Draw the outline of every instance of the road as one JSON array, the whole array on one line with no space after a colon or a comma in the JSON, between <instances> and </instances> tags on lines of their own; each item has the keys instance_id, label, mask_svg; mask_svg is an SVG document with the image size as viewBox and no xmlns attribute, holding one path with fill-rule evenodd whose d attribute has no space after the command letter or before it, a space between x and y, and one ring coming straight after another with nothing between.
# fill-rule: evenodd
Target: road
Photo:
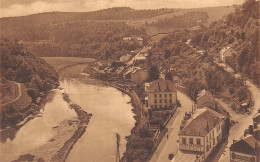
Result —
<instances>
[{"instance_id":1,"label":"road","mask_svg":"<svg viewBox=\"0 0 260 162\"><path fill-rule=\"evenodd\" d=\"M231 109L232 108L227 108L227 110L231 112L230 114L232 119L233 119L239 122L232 127L231 126L230 134L229 134L227 147L225 149L225 154L222 154L222 155L219 160L219 162L225 162L229 161L230 157L229 147L230 147L233 142L234 139L239 139L243 134L245 129L247 129L250 124L252 125L253 123L252 118L260 107L260 99L259 101L260 95L260 90L257 86L250 82L251 81L246 80L246 84L252 95L252 98L254 102L254 106L253 107L252 112L250 115L244 114L234 114ZM232 73L236 78L240 78L242 77L238 74L234 74L234 72L232 68L223 63L216 63L220 66L225 67L224 69L228 72ZM219 102L225 107L228 105L226 105L222 102L223 103Z\"/></svg>"},{"instance_id":2,"label":"road","mask_svg":"<svg viewBox=\"0 0 260 162\"><path fill-rule=\"evenodd\" d=\"M8 102L4 103L0 105L1 107L14 102L18 100L21 96L22 95L21 88L21 84L20 83L16 83L18 87L18 95L12 100Z\"/></svg>"},{"instance_id":3,"label":"road","mask_svg":"<svg viewBox=\"0 0 260 162\"><path fill-rule=\"evenodd\" d=\"M167 126L168 130L168 140L167 137L167 132L166 134L159 145L156 152L153 155L150 161L153 162L170 162L170 160L168 158L169 153L172 152L175 156L178 150L178 142L177 144L178 137L178 133L180 129L180 125L184 115L185 115L185 112L188 112L192 110L193 101L187 96L179 91L178 92L178 100L179 100L181 104L181 108L178 108L176 112L170 121Z\"/></svg>"}]
</instances>

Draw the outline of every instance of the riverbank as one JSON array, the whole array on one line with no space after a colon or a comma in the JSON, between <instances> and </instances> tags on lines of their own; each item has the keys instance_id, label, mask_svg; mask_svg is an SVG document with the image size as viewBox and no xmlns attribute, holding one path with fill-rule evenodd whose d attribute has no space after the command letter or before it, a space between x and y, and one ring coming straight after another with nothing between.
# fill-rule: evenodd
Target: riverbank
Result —
<instances>
[{"instance_id":1,"label":"riverbank","mask_svg":"<svg viewBox=\"0 0 260 162\"><path fill-rule=\"evenodd\" d=\"M86 128L90 118L90 115L85 112L80 106L71 102L68 95L66 93L62 93L63 99L69 104L69 108L74 110L76 112L77 116L77 117L73 116L68 119L64 120L58 124L59 125L52 128L54 135L51 139L49 139L47 143L30 151L26 154L20 156L19 159L13 161L16 162L23 161L25 160L30 161L28 160L45 161L65 161L69 153L73 146L77 141L84 133L86 130Z\"/></svg>"}]
</instances>

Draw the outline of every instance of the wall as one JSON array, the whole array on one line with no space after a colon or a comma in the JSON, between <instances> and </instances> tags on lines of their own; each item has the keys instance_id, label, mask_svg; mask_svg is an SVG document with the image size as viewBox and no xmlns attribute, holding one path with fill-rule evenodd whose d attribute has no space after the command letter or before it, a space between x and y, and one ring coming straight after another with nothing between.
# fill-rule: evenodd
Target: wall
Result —
<instances>
[{"instance_id":1,"label":"wall","mask_svg":"<svg viewBox=\"0 0 260 162\"><path fill-rule=\"evenodd\" d=\"M140 70L136 71L136 72L131 74L132 81L136 83L140 83L146 81L148 78L148 72L144 70Z\"/></svg>"},{"instance_id":2,"label":"wall","mask_svg":"<svg viewBox=\"0 0 260 162\"><path fill-rule=\"evenodd\" d=\"M148 107L153 108L157 105L157 108L160 108L160 104L162 109L163 108L167 106L168 107L172 106L173 105L177 104L177 93L176 91L174 92L162 92L148 93ZM155 97L154 94L158 94L157 95L156 99ZM156 102L158 103L155 103L155 99L158 101ZM170 103L170 99L172 100L172 103ZM170 93L173 96L171 97L170 97ZM166 98L165 96L166 93ZM160 102L161 99L161 104ZM167 102L164 101L166 100ZM160 96L161 94L161 98Z\"/></svg>"},{"instance_id":3,"label":"wall","mask_svg":"<svg viewBox=\"0 0 260 162\"><path fill-rule=\"evenodd\" d=\"M243 161L246 162L246 161L251 162L250 159L251 158L255 158L255 162L257 162L256 157L256 156L245 154L236 152L230 151L230 162L239 162ZM234 157L231 155L233 154L237 155Z\"/></svg>"},{"instance_id":4,"label":"wall","mask_svg":"<svg viewBox=\"0 0 260 162\"><path fill-rule=\"evenodd\" d=\"M205 137L187 136L180 135L179 138L179 148L180 150L184 150L195 151L204 152L205 156L206 159L208 156L217 144L221 141L222 137L222 130L224 122L222 120L217 126L208 133ZM197 138L201 139L201 146L197 146L196 144L196 140ZM189 138L193 138L193 145L189 143ZM186 144L183 144L182 137L186 138ZM209 146L209 150L207 152L207 145ZM219 137L219 142L217 139L218 135ZM217 129L217 127L219 128L220 125L220 129L221 130ZM214 135L213 137L213 133L214 131ZM215 139L215 143L213 142ZM208 142L207 140L208 137Z\"/></svg>"}]
</instances>

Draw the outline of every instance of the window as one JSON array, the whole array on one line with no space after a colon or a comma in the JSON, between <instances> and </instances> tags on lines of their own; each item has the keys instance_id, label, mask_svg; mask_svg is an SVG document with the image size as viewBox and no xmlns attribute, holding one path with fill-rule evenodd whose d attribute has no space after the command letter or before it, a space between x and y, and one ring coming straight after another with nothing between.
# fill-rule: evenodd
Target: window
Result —
<instances>
[{"instance_id":1,"label":"window","mask_svg":"<svg viewBox=\"0 0 260 162\"><path fill-rule=\"evenodd\" d=\"M217 131L218 133L218 128L219 128L217 125Z\"/></svg>"},{"instance_id":2,"label":"window","mask_svg":"<svg viewBox=\"0 0 260 162\"><path fill-rule=\"evenodd\" d=\"M186 138L182 138L182 144L186 144Z\"/></svg>"},{"instance_id":3,"label":"window","mask_svg":"<svg viewBox=\"0 0 260 162\"><path fill-rule=\"evenodd\" d=\"M157 94L154 94L154 97L157 98Z\"/></svg>"},{"instance_id":4,"label":"window","mask_svg":"<svg viewBox=\"0 0 260 162\"><path fill-rule=\"evenodd\" d=\"M165 103L167 103L167 99L165 99Z\"/></svg>"},{"instance_id":5,"label":"window","mask_svg":"<svg viewBox=\"0 0 260 162\"><path fill-rule=\"evenodd\" d=\"M172 94L170 92L169 97L172 97Z\"/></svg>"},{"instance_id":6,"label":"window","mask_svg":"<svg viewBox=\"0 0 260 162\"><path fill-rule=\"evenodd\" d=\"M172 103L172 99L170 99L170 103Z\"/></svg>"},{"instance_id":7,"label":"window","mask_svg":"<svg viewBox=\"0 0 260 162\"><path fill-rule=\"evenodd\" d=\"M196 140L196 144L199 145L201 145L201 141L198 137Z\"/></svg>"},{"instance_id":8,"label":"window","mask_svg":"<svg viewBox=\"0 0 260 162\"><path fill-rule=\"evenodd\" d=\"M213 147L215 144L215 138L213 138Z\"/></svg>"},{"instance_id":9,"label":"window","mask_svg":"<svg viewBox=\"0 0 260 162\"><path fill-rule=\"evenodd\" d=\"M161 102L159 103L162 103L162 99L158 100Z\"/></svg>"},{"instance_id":10,"label":"window","mask_svg":"<svg viewBox=\"0 0 260 162\"><path fill-rule=\"evenodd\" d=\"M151 108L153 108L153 105L151 105Z\"/></svg>"},{"instance_id":11,"label":"window","mask_svg":"<svg viewBox=\"0 0 260 162\"><path fill-rule=\"evenodd\" d=\"M209 146L208 144L206 148L207 152L209 151Z\"/></svg>"},{"instance_id":12,"label":"window","mask_svg":"<svg viewBox=\"0 0 260 162\"><path fill-rule=\"evenodd\" d=\"M165 94L164 97L167 98L167 94Z\"/></svg>"},{"instance_id":13,"label":"window","mask_svg":"<svg viewBox=\"0 0 260 162\"><path fill-rule=\"evenodd\" d=\"M155 105L155 109L157 109L157 105Z\"/></svg>"},{"instance_id":14,"label":"window","mask_svg":"<svg viewBox=\"0 0 260 162\"><path fill-rule=\"evenodd\" d=\"M206 142L208 143L208 135L206 138Z\"/></svg>"},{"instance_id":15,"label":"window","mask_svg":"<svg viewBox=\"0 0 260 162\"><path fill-rule=\"evenodd\" d=\"M154 103L157 103L157 99L156 100L155 98Z\"/></svg>"},{"instance_id":16,"label":"window","mask_svg":"<svg viewBox=\"0 0 260 162\"><path fill-rule=\"evenodd\" d=\"M160 108L162 108L162 105L160 105Z\"/></svg>"},{"instance_id":17,"label":"window","mask_svg":"<svg viewBox=\"0 0 260 162\"><path fill-rule=\"evenodd\" d=\"M214 130L213 128L212 135L214 139Z\"/></svg>"},{"instance_id":18,"label":"window","mask_svg":"<svg viewBox=\"0 0 260 162\"><path fill-rule=\"evenodd\" d=\"M162 96L162 94L159 94L160 99Z\"/></svg>"},{"instance_id":19,"label":"window","mask_svg":"<svg viewBox=\"0 0 260 162\"><path fill-rule=\"evenodd\" d=\"M193 138L189 138L189 144L192 144L193 146Z\"/></svg>"}]
</instances>

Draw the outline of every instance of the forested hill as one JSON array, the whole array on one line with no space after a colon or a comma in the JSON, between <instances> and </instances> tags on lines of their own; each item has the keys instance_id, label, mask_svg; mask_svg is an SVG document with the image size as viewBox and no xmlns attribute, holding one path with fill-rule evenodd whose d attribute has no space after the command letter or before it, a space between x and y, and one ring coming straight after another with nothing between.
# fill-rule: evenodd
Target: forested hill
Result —
<instances>
[{"instance_id":1,"label":"forested hill","mask_svg":"<svg viewBox=\"0 0 260 162\"><path fill-rule=\"evenodd\" d=\"M244 77L248 77L252 79L254 83L260 85L260 63L259 52L260 44L259 40L260 36L259 31L259 5L260 3L254 0L247 0L243 5L236 8L234 13L227 15L225 19L213 23L208 27L204 28L193 35L191 43L195 46L205 49L214 53L215 53L218 58L220 50L226 47L230 47L231 54L227 56L225 60L231 67L237 71L243 73Z\"/></svg>"},{"instance_id":2,"label":"forested hill","mask_svg":"<svg viewBox=\"0 0 260 162\"><path fill-rule=\"evenodd\" d=\"M4 78L8 80L18 82L24 84L30 97L35 101L37 97L47 92L53 88L56 88L59 84L58 79L58 75L54 68L47 64L45 60L42 59L27 51L22 45L17 42L12 42L7 39L1 39L0 43L1 65L1 78Z\"/></svg>"}]
</instances>

